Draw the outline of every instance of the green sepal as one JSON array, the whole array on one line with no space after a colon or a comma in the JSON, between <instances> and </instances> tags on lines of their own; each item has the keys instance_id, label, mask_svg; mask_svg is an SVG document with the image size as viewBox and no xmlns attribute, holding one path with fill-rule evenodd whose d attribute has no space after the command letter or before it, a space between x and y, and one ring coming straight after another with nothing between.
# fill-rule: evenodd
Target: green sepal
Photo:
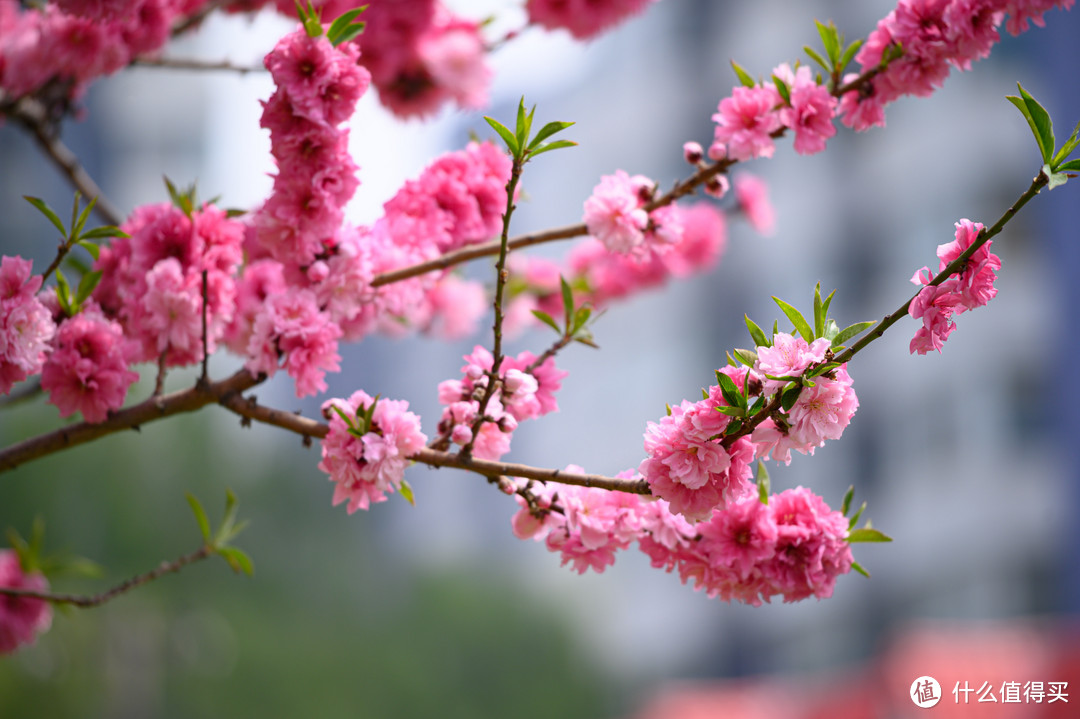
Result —
<instances>
[{"instance_id":1,"label":"green sepal","mask_svg":"<svg viewBox=\"0 0 1080 719\"><path fill-rule=\"evenodd\" d=\"M542 141L555 134L575 124L574 122L557 121L553 121L544 125L532 139L527 148L530 151L537 147Z\"/></svg>"},{"instance_id":2,"label":"green sepal","mask_svg":"<svg viewBox=\"0 0 1080 719\"><path fill-rule=\"evenodd\" d=\"M744 314L745 323L753 341L757 347L771 347L771 342L766 336L763 330L755 323L750 319L748 315Z\"/></svg>"},{"instance_id":3,"label":"green sepal","mask_svg":"<svg viewBox=\"0 0 1080 719\"><path fill-rule=\"evenodd\" d=\"M529 151L530 157L534 157L540 154L550 151L563 148L578 146L577 142L565 140L557 140L538 147L535 149Z\"/></svg>"},{"instance_id":4,"label":"green sepal","mask_svg":"<svg viewBox=\"0 0 1080 719\"><path fill-rule=\"evenodd\" d=\"M841 514L846 517L851 505L854 495L854 485L851 485L844 495L841 510Z\"/></svg>"},{"instance_id":5,"label":"green sepal","mask_svg":"<svg viewBox=\"0 0 1080 719\"><path fill-rule=\"evenodd\" d=\"M38 198L30 196L23 196L23 198L31 204L45 216L63 236L67 237L67 231L62 222L55 212L42 200Z\"/></svg>"},{"instance_id":6,"label":"green sepal","mask_svg":"<svg viewBox=\"0 0 1080 719\"><path fill-rule=\"evenodd\" d=\"M831 346L835 348L844 344L849 339L861 334L866 330L876 324L876 321L865 321L856 323L840 331L832 340Z\"/></svg>"},{"instance_id":7,"label":"green sepal","mask_svg":"<svg viewBox=\"0 0 1080 719\"><path fill-rule=\"evenodd\" d=\"M562 336L563 332L558 326L552 317L546 312L539 310L532 310L532 314L539 320L553 329Z\"/></svg>"},{"instance_id":8,"label":"green sepal","mask_svg":"<svg viewBox=\"0 0 1080 719\"><path fill-rule=\"evenodd\" d=\"M205 511L198 499L192 494L189 491L186 495L187 500L190 505L199 527L204 540L208 545L211 541L211 529L209 521Z\"/></svg>"},{"instance_id":9,"label":"green sepal","mask_svg":"<svg viewBox=\"0 0 1080 719\"><path fill-rule=\"evenodd\" d=\"M253 562L245 552L237 547L228 546L217 549L217 553L221 556L237 574L242 572L248 576L252 576L254 572Z\"/></svg>"},{"instance_id":10,"label":"green sepal","mask_svg":"<svg viewBox=\"0 0 1080 719\"><path fill-rule=\"evenodd\" d=\"M808 342L812 342L815 338L813 331L808 322L796 308L775 296L771 297L791 322L799 333Z\"/></svg>"},{"instance_id":11,"label":"green sepal","mask_svg":"<svg viewBox=\"0 0 1080 719\"><path fill-rule=\"evenodd\" d=\"M894 540L878 530L871 528L861 528L852 530L848 534L847 540L849 543L864 542L890 542Z\"/></svg>"},{"instance_id":12,"label":"green sepal","mask_svg":"<svg viewBox=\"0 0 1080 719\"><path fill-rule=\"evenodd\" d=\"M867 578L871 577L870 573L857 562L852 560L851 568L855 571Z\"/></svg>"},{"instance_id":13,"label":"green sepal","mask_svg":"<svg viewBox=\"0 0 1080 719\"><path fill-rule=\"evenodd\" d=\"M766 467L763 461L759 461L756 476L759 498L760 502L767 505L769 499L771 488L770 478Z\"/></svg>"},{"instance_id":14,"label":"green sepal","mask_svg":"<svg viewBox=\"0 0 1080 719\"><path fill-rule=\"evenodd\" d=\"M781 399L781 405L784 411L788 413L791 409L797 401L802 389L801 385L795 384L794 385L784 390Z\"/></svg>"},{"instance_id":15,"label":"green sepal","mask_svg":"<svg viewBox=\"0 0 1080 719\"><path fill-rule=\"evenodd\" d=\"M410 505L415 506L416 503L414 493L410 484L402 478L399 489L402 497L408 501Z\"/></svg>"},{"instance_id":16,"label":"green sepal","mask_svg":"<svg viewBox=\"0 0 1080 719\"><path fill-rule=\"evenodd\" d=\"M510 154L517 158L520 148L513 133L498 121L488 116L484 116L484 120L498 133L505 143Z\"/></svg>"},{"instance_id":17,"label":"green sepal","mask_svg":"<svg viewBox=\"0 0 1080 719\"><path fill-rule=\"evenodd\" d=\"M751 88L757 86L755 81L748 72L732 59L730 63L739 81L743 86Z\"/></svg>"}]
</instances>

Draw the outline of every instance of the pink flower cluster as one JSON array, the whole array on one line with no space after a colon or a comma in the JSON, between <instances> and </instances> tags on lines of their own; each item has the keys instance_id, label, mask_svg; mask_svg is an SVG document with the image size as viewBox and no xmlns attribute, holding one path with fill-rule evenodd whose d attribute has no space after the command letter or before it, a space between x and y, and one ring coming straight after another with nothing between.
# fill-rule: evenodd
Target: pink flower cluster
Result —
<instances>
[{"instance_id":1,"label":"pink flower cluster","mask_svg":"<svg viewBox=\"0 0 1080 719\"><path fill-rule=\"evenodd\" d=\"M1076 0L901 0L895 9L880 21L856 56L863 73L878 67L886 53L896 48L902 48L901 56L894 60L865 87L845 93L841 101L842 122L858 131L884 125L884 106L905 95L928 96L942 85L953 67L967 71L973 62L989 55L992 47L1000 38L998 30L1007 14L1006 28L1013 36L1028 29L1030 21L1042 27L1044 13L1053 7L1070 8ZM845 83L858 76L853 74L845 78Z\"/></svg>"},{"instance_id":2,"label":"pink flower cluster","mask_svg":"<svg viewBox=\"0 0 1080 719\"><path fill-rule=\"evenodd\" d=\"M591 38L607 30L635 14L639 13L654 0L527 0L526 6L530 22L544 27L550 30L565 28L576 38L582 40Z\"/></svg>"},{"instance_id":3,"label":"pink flower cluster","mask_svg":"<svg viewBox=\"0 0 1080 719\"><path fill-rule=\"evenodd\" d=\"M48 630L51 626L52 612L50 604L44 600L24 597L5 596L0 596L0 654L12 653L20 646L33 643L38 635ZM45 577L37 572L24 572L15 551L11 550L0 550L0 587L44 592L48 591L49 585Z\"/></svg>"},{"instance_id":4,"label":"pink flower cluster","mask_svg":"<svg viewBox=\"0 0 1080 719\"><path fill-rule=\"evenodd\" d=\"M562 562L582 574L590 569L599 573L615 562L615 552L628 548L634 540L656 568L678 571L683 582L705 590L709 596L759 605L778 595L788 602L831 596L837 576L850 572L853 560L847 537L848 521L840 512L832 511L820 497L801 487L770 496L768 505L759 501L756 494L711 512L699 524L691 524L663 499L650 500L632 494L572 486L561 486L519 481L514 487L520 508L511 521L516 537L544 541L549 550L560 554ZM618 478L635 478L634 472L622 472ZM582 472L579 467L569 466L567 472Z\"/></svg>"},{"instance_id":5,"label":"pink flower cluster","mask_svg":"<svg viewBox=\"0 0 1080 719\"><path fill-rule=\"evenodd\" d=\"M31 276L32 263L20 257L3 256L0 260L0 394L8 394L14 384L38 373L44 364L50 341L56 330L50 311L37 299L36 294L42 283L42 276Z\"/></svg>"},{"instance_id":6,"label":"pink flower cluster","mask_svg":"<svg viewBox=\"0 0 1080 719\"><path fill-rule=\"evenodd\" d=\"M752 228L761 235L770 235L774 232L776 222L775 211L769 199L768 192L768 187L765 182L756 176L749 173L739 173L734 177L735 195L739 208Z\"/></svg>"},{"instance_id":7,"label":"pink flower cluster","mask_svg":"<svg viewBox=\"0 0 1080 719\"><path fill-rule=\"evenodd\" d=\"M492 72L486 63L486 46L480 32L481 24L453 15L439 0L398 0L394 2L372 3L359 19L367 23L364 33L356 40L363 52L362 63L369 71L382 103L399 117L429 116L451 99L461 108L476 109L486 104ZM357 4L337 2L333 12L324 12L323 20L329 22L335 15ZM278 0L283 12L290 13L288 0Z\"/></svg>"},{"instance_id":8,"label":"pink flower cluster","mask_svg":"<svg viewBox=\"0 0 1080 719\"><path fill-rule=\"evenodd\" d=\"M684 400L657 423L649 423L643 440L647 457L638 467L654 494L670 503L671 511L693 522L706 519L711 513L753 495L751 462L759 458L790 463L792 450L805 454L842 435L859 405L845 364L813 379L813 387L804 387L792 406L759 423L748 436L724 440L732 418L717 409L730 406L718 384L710 387L703 400L693 403ZM797 377L813 365L827 360L828 340L820 339L811 343L784 333L777 333L770 347L757 347L758 358L753 368L728 366L719 370L741 391L745 387L749 406L760 399L763 404L770 404L778 392L783 392L790 380L768 379L772 377Z\"/></svg>"},{"instance_id":9,"label":"pink flower cluster","mask_svg":"<svg viewBox=\"0 0 1080 719\"><path fill-rule=\"evenodd\" d=\"M792 129L795 134L794 149L800 154L815 154L825 149L827 139L835 135L836 129L832 122L838 103L826 87L816 82L808 66L803 66L794 71L785 63L773 70L773 74L785 82L789 91L789 101L785 101L773 83L750 87L740 86L733 89L732 95L721 100L717 112L712 118L716 124L713 143L709 150L709 156L715 160L725 157L738 161L761 157L771 158L775 150L774 137L783 128Z\"/></svg>"},{"instance_id":10,"label":"pink flower cluster","mask_svg":"<svg viewBox=\"0 0 1080 719\"><path fill-rule=\"evenodd\" d=\"M646 255L651 247L662 251L667 244L677 241L680 229L676 223L676 218L669 205L652 211L657 216L653 217L643 208L652 198L656 186L650 179L641 175L630 176L622 170L617 170L614 175L603 176L591 195L584 203L584 221L591 235L603 243L607 250L614 253Z\"/></svg>"},{"instance_id":11,"label":"pink flower cluster","mask_svg":"<svg viewBox=\"0 0 1080 719\"><path fill-rule=\"evenodd\" d=\"M541 257L510 256L512 301L508 303L506 327L509 332L537 323L530 310L542 310L554 317L561 317L563 312L559 276L563 276L573 286L577 303L587 302L595 308L603 308L611 302L644 290L661 286L673 277L680 278L708 270L716 264L726 244L726 222L723 214L707 202L684 205L670 205L664 214L654 210L653 217L667 218L669 228L678 230L677 238L660 246L663 252L646 244L640 251L624 254L610 251L599 240L589 239L574 246L567 258L565 267Z\"/></svg>"},{"instance_id":12,"label":"pink flower cluster","mask_svg":"<svg viewBox=\"0 0 1080 719\"><path fill-rule=\"evenodd\" d=\"M50 402L59 408L62 418L80 411L87 422L98 423L106 420L108 412L121 407L131 384L138 380L139 375L128 369L128 359L132 354L132 346L119 323L104 316L99 310L91 306L61 323L41 374L41 386L48 393Z\"/></svg>"},{"instance_id":13,"label":"pink flower cluster","mask_svg":"<svg viewBox=\"0 0 1080 719\"><path fill-rule=\"evenodd\" d=\"M386 494L400 489L409 457L423 448L428 438L420 431L420 418L408 411L408 401L374 399L362 391L357 391L346 400L332 399L322 404L323 413L329 422L329 431L322 441L322 460L318 466L336 485L333 498L334 506L347 501L347 511L350 515L359 509L367 510L371 504L386 501ZM370 424L362 431L357 425L357 416L369 411L375 403ZM348 424L335 409L345 414L353 425Z\"/></svg>"},{"instance_id":14,"label":"pink flower cluster","mask_svg":"<svg viewBox=\"0 0 1080 719\"><path fill-rule=\"evenodd\" d=\"M169 38L170 29L175 21L198 10L206 0L134 0L127 2L112 0L66 0L45 4L42 9L23 9L22 4L13 0L0 0L0 87L16 97L36 91L54 79L72 83L68 94L73 97L81 95L87 83L99 76L111 74L127 65L134 57L150 53L160 48Z\"/></svg>"},{"instance_id":15,"label":"pink flower cluster","mask_svg":"<svg viewBox=\"0 0 1080 719\"><path fill-rule=\"evenodd\" d=\"M1001 259L989 251L993 241L988 241L969 256L959 272L954 273L937 285L930 284L932 277L928 267L923 267L912 276L911 283L924 286L909 306L909 314L916 319L922 319L923 325L916 333L909 346L911 353L925 354L932 350L940 351L945 341L956 327L953 316L986 304L998 293L994 285L997 271L1001 269ZM984 228L982 224L963 219L955 224L955 241L938 246L939 272L944 270L976 241Z\"/></svg>"},{"instance_id":16,"label":"pink flower cluster","mask_svg":"<svg viewBox=\"0 0 1080 719\"><path fill-rule=\"evenodd\" d=\"M485 419L473 433L480 409L480 401L489 381L494 359L488 350L478 344L470 355L464 355L463 380L444 380L438 387L439 400L445 407L438 428L440 435L463 447L472 441L472 454L478 458L497 460L510 450L511 435L520 423L558 410L555 395L567 373L556 368L552 357L532 367L538 358L526 350L513 357L503 357L499 370L499 381L485 409Z\"/></svg>"},{"instance_id":17,"label":"pink flower cluster","mask_svg":"<svg viewBox=\"0 0 1080 719\"><path fill-rule=\"evenodd\" d=\"M359 51L348 42L336 48L325 37L311 38L300 28L281 39L264 61L277 86L275 94L265 103L260 125L271 132L271 151L279 168L272 194L255 215L256 243L263 253L287 265L305 267L326 252L343 218L343 208L358 187L357 168L348 152L348 130L337 127L352 115L356 103L371 82L368 72L358 65Z\"/></svg>"},{"instance_id":18,"label":"pink flower cluster","mask_svg":"<svg viewBox=\"0 0 1080 719\"><path fill-rule=\"evenodd\" d=\"M779 595L787 603L812 597L825 598L832 596L837 576L850 572L853 560L847 537L848 521L840 512L831 510L822 499L807 489L799 487L772 496L767 505L754 498L743 500L713 513L709 521L681 528L669 520L663 522L663 531L654 531L639 541L640 548L649 555L653 566L670 572L677 569L684 583L692 582L696 588L725 601L737 600L757 606Z\"/></svg>"}]
</instances>

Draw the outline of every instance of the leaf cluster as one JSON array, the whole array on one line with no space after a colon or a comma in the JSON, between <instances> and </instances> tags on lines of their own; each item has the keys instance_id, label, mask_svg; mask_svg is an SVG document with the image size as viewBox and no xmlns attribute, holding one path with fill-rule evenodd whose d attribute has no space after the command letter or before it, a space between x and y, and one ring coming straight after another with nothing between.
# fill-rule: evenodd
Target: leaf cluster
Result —
<instances>
[{"instance_id":1,"label":"leaf cluster","mask_svg":"<svg viewBox=\"0 0 1080 719\"><path fill-rule=\"evenodd\" d=\"M1019 110L1026 120L1036 141L1043 163L1041 171L1047 178L1048 190L1063 184L1071 177L1075 177L1067 173L1080 171L1080 159L1067 160L1080 143L1080 122L1063 145L1057 149L1052 121L1047 110L1018 83L1019 96L1005 96Z\"/></svg>"},{"instance_id":2,"label":"leaf cluster","mask_svg":"<svg viewBox=\"0 0 1080 719\"><path fill-rule=\"evenodd\" d=\"M563 324L561 328L556 320L548 313L540 310L532 310L532 314L539 320L550 327L560 335L565 343L577 342L593 348L598 348L591 331L588 326L593 317L593 309L587 301L575 307L572 288L565 278L560 275L560 285L564 311L563 316Z\"/></svg>"},{"instance_id":3,"label":"leaf cluster","mask_svg":"<svg viewBox=\"0 0 1080 719\"><path fill-rule=\"evenodd\" d=\"M356 18L367 9L368 4L360 7L347 11L334 20L326 31L326 37L334 47L354 39L364 31L366 23L362 21L357 22ZM309 0L304 4L296 0L296 10L301 23L307 35L312 38L317 38L323 36L323 26L321 18L321 8L316 6Z\"/></svg>"},{"instance_id":4,"label":"leaf cluster","mask_svg":"<svg viewBox=\"0 0 1080 719\"><path fill-rule=\"evenodd\" d=\"M198 499L190 493L185 494L199 526L205 546L213 553L222 557L236 573L243 572L250 576L254 571L252 559L242 550L231 545L232 540L248 526L248 520L237 522L237 499L231 489L227 489L225 510L223 519L216 532L212 530L207 514Z\"/></svg>"},{"instance_id":5,"label":"leaf cluster","mask_svg":"<svg viewBox=\"0 0 1080 719\"><path fill-rule=\"evenodd\" d=\"M570 140L557 140L544 143L550 138L576 123L561 121L552 121L542 127L534 136L530 136L536 105L526 113L523 96L519 102L514 132L493 118L485 116L484 120L499 134L509 153L519 165L538 155L550 151L578 145Z\"/></svg>"}]
</instances>

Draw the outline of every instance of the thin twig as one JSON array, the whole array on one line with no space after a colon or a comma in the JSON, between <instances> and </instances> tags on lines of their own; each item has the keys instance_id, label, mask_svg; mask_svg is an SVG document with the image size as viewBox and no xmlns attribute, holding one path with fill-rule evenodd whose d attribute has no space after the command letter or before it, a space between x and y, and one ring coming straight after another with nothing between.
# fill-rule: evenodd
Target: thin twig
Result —
<instances>
[{"instance_id":1,"label":"thin twig","mask_svg":"<svg viewBox=\"0 0 1080 719\"><path fill-rule=\"evenodd\" d=\"M198 550L171 561L165 561L151 571L132 577L107 591L96 595L80 595L53 593L30 590L0 587L0 595L44 600L56 604L68 604L84 608L97 607L131 590L155 580L167 574L176 573L186 566L211 556L215 551L209 546L205 545Z\"/></svg>"},{"instance_id":2,"label":"thin twig","mask_svg":"<svg viewBox=\"0 0 1080 719\"><path fill-rule=\"evenodd\" d=\"M209 381L208 374L208 360L209 356L208 337L208 271L204 269L202 272L202 344L204 354L202 360L202 370L200 378L200 382L205 384Z\"/></svg>"},{"instance_id":3,"label":"thin twig","mask_svg":"<svg viewBox=\"0 0 1080 719\"><path fill-rule=\"evenodd\" d=\"M243 66L234 64L228 60L213 61L196 58L168 58L140 57L134 59L131 64L138 67L172 69L202 71L226 71L235 72L244 75L251 73L266 72L266 68L260 65L252 66Z\"/></svg>"},{"instance_id":4,"label":"thin twig","mask_svg":"<svg viewBox=\"0 0 1080 719\"><path fill-rule=\"evenodd\" d=\"M75 154L59 139L55 124L50 121L44 105L33 97L25 96L4 107L4 113L28 130L41 148L64 174L75 188L86 197L97 199L94 209L105 222L111 225L119 225L122 221L122 215L106 197L101 189L81 164Z\"/></svg>"}]
</instances>

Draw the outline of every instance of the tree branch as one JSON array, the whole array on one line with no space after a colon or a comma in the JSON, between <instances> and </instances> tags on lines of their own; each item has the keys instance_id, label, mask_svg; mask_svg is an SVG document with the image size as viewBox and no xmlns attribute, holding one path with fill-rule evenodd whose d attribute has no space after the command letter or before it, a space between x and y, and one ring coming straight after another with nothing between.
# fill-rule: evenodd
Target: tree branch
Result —
<instances>
[{"instance_id":1,"label":"tree branch","mask_svg":"<svg viewBox=\"0 0 1080 719\"><path fill-rule=\"evenodd\" d=\"M228 60L213 61L196 58L168 58L140 57L132 60L131 65L137 67L187 70L200 71L228 71L245 75L250 73L267 72L263 66L243 66L234 64Z\"/></svg>"},{"instance_id":2,"label":"tree branch","mask_svg":"<svg viewBox=\"0 0 1080 719\"><path fill-rule=\"evenodd\" d=\"M78 595L44 592L30 590L0 587L0 595L4 595L44 600L56 604L68 604L84 608L96 607L138 587L171 573L176 573L186 566L210 556L214 551L209 545L205 545L198 550L171 561L165 561L151 571L132 577L107 591L96 595Z\"/></svg>"}]
</instances>

